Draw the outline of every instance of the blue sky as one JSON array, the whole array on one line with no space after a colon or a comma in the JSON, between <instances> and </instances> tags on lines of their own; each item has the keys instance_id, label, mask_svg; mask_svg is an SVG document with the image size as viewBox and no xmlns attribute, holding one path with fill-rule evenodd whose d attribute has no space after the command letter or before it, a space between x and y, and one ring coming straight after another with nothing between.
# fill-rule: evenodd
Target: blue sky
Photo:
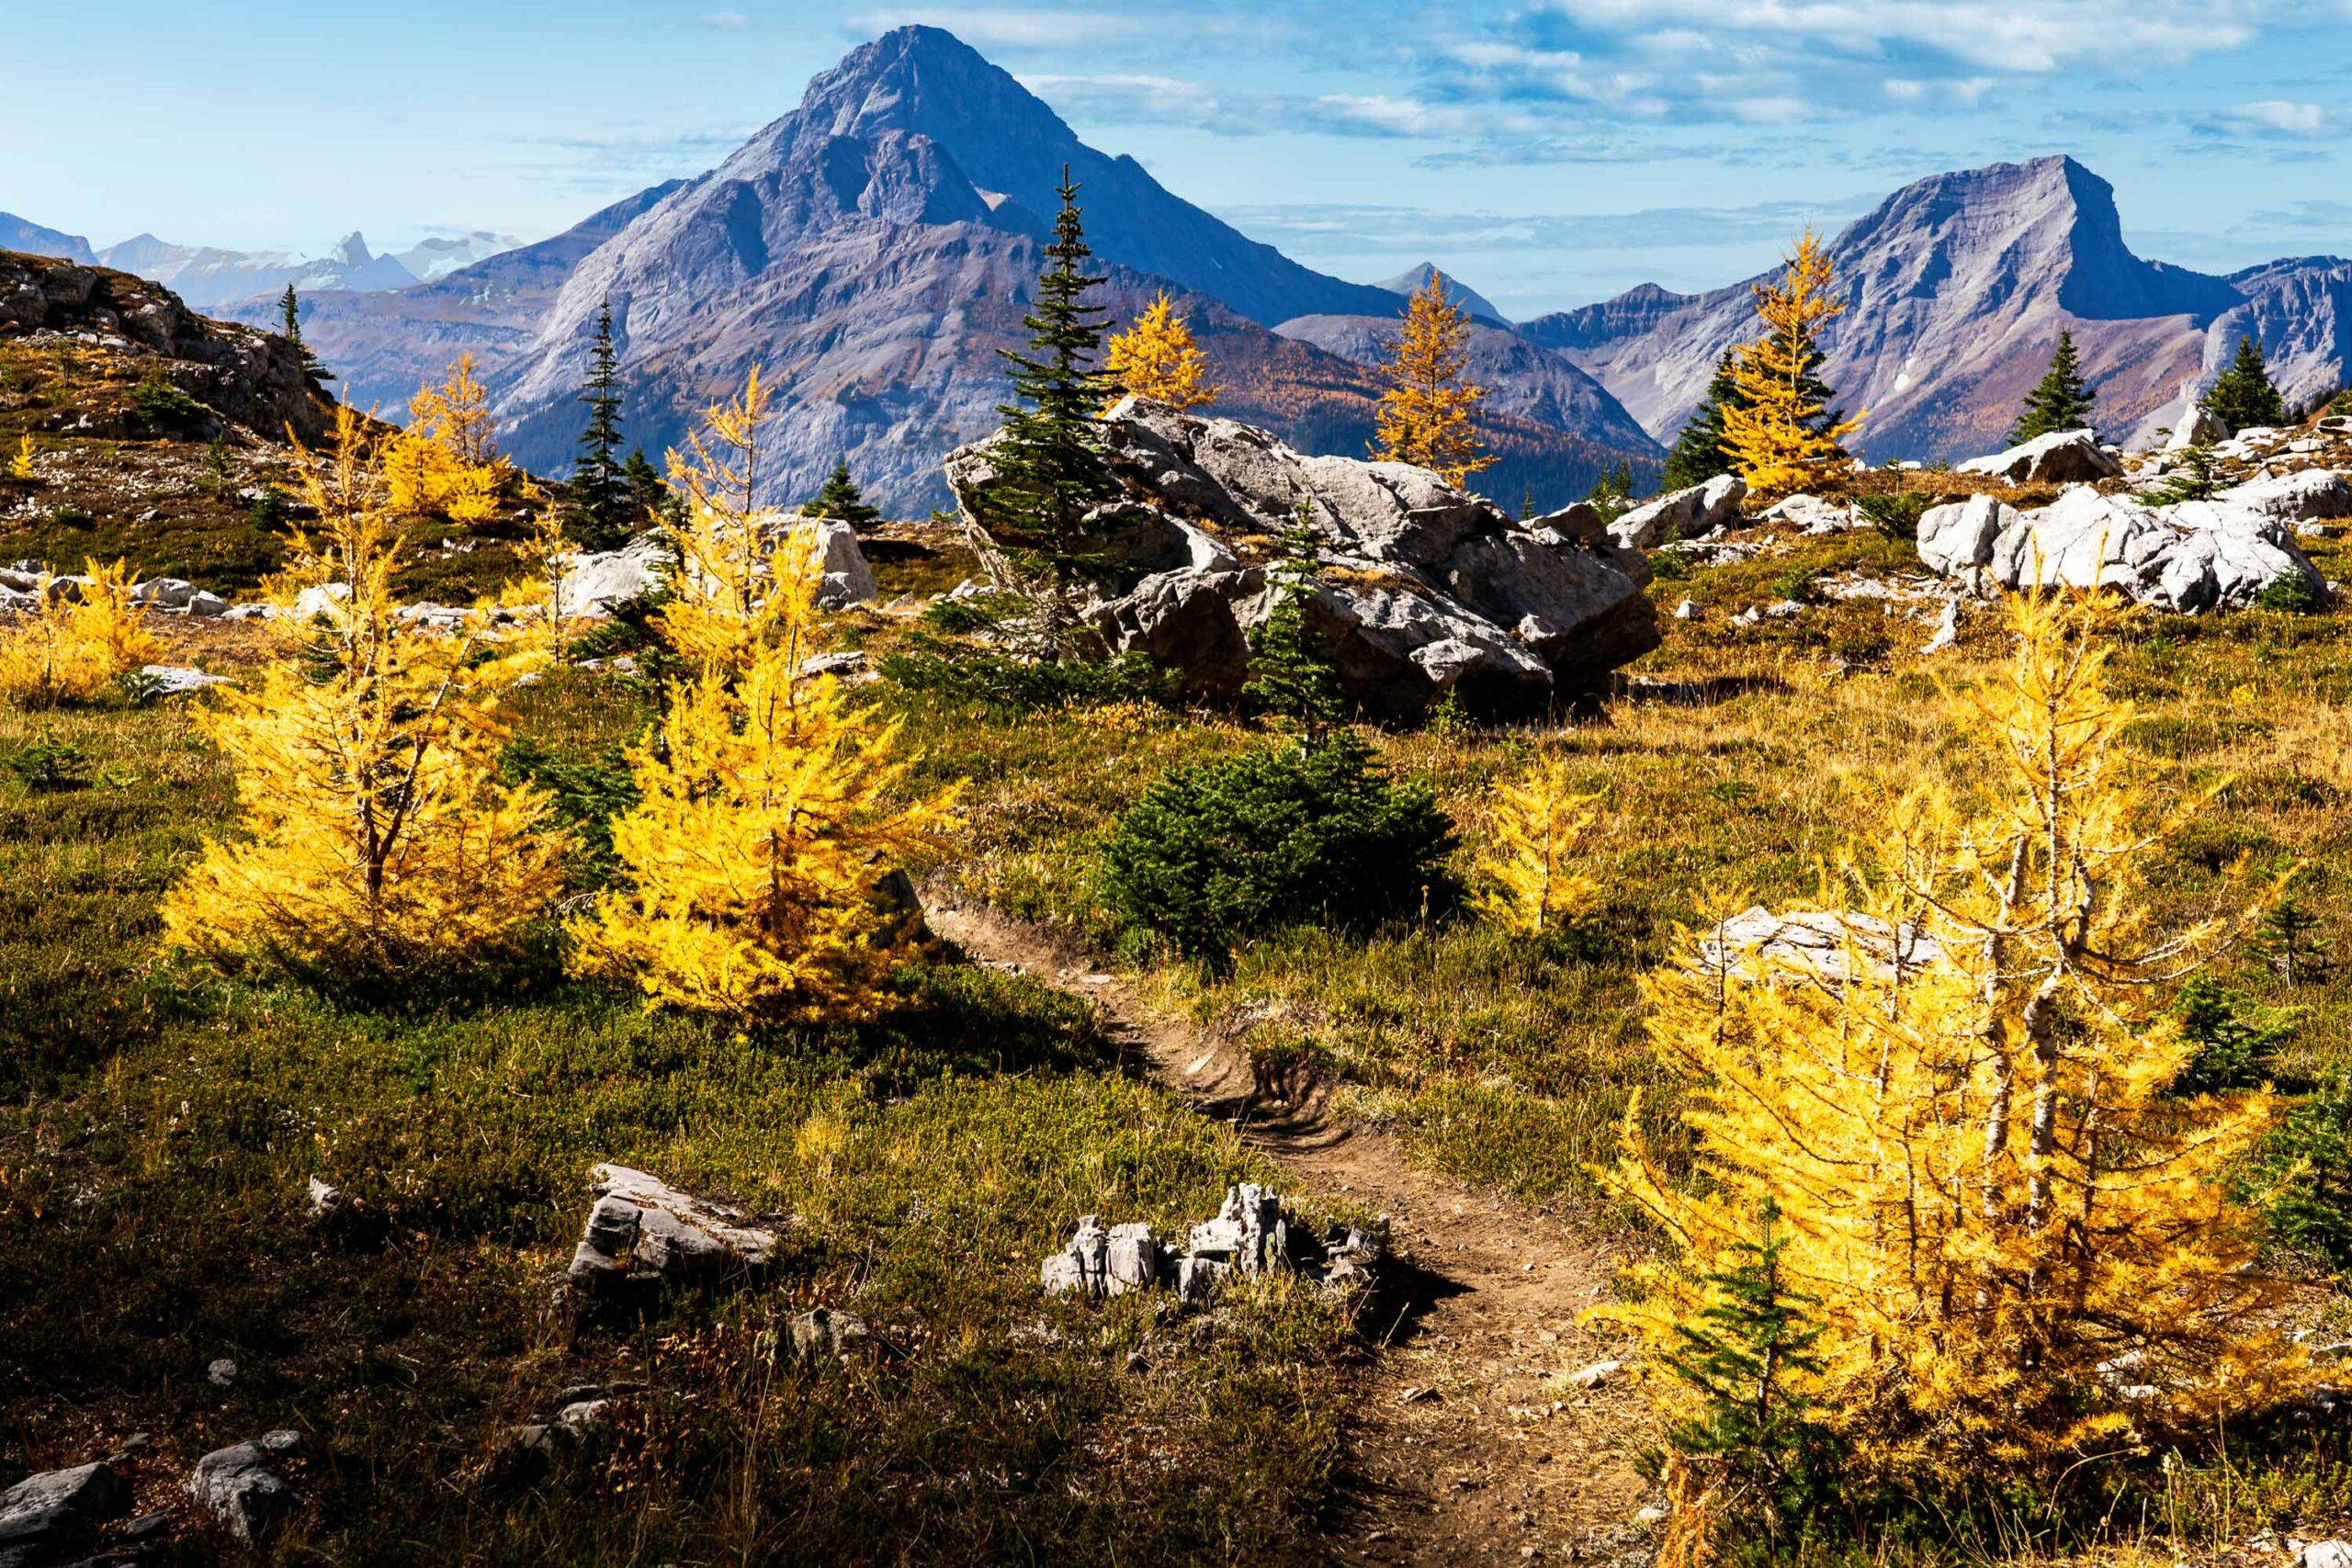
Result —
<instances>
[{"instance_id":1,"label":"blue sky","mask_svg":"<svg viewBox=\"0 0 2352 1568\"><path fill-rule=\"evenodd\" d=\"M1091 4L895 6L866 0L421 1L388 8L251 0L232 8L164 0L23 6L7 28L7 106L0 111L0 209L107 243L145 229L179 242L314 251L356 227L380 248L435 231L486 228L536 239L657 179L698 172L797 101L805 80L862 39L902 20L944 25L1033 85L1096 146L1135 154L1173 189L1318 267L1368 279L1432 258L1518 316L1600 299L1645 278L1688 289L1753 273L1808 218L1833 228L1903 182L1940 169L2069 151L2116 184L2128 233L2142 254L2218 270L2288 254L2352 251L2352 0L1544 0L1429 6L1406 0L1095 0Z\"/></svg>"}]
</instances>

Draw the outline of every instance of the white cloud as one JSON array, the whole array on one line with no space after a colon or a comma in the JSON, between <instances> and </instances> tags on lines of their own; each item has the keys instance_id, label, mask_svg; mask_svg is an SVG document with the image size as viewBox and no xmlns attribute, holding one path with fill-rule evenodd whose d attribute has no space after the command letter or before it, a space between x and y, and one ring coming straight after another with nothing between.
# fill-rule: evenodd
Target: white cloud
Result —
<instances>
[{"instance_id":1,"label":"white cloud","mask_svg":"<svg viewBox=\"0 0 2352 1568\"><path fill-rule=\"evenodd\" d=\"M2328 135L2342 123L2342 116L2318 105L2280 100L2266 100L2236 106L2220 112L2219 118L2229 129L2306 138Z\"/></svg>"},{"instance_id":2,"label":"white cloud","mask_svg":"<svg viewBox=\"0 0 2352 1568\"><path fill-rule=\"evenodd\" d=\"M2120 61L2176 62L2251 42L2265 17L2295 15L2290 0L1544 0L1540 9L1604 31L1638 35L1683 27L1797 42L1863 58L1883 58L1891 47L1926 48L1975 66L2007 73L2042 73L2077 66L2111 65Z\"/></svg>"}]
</instances>

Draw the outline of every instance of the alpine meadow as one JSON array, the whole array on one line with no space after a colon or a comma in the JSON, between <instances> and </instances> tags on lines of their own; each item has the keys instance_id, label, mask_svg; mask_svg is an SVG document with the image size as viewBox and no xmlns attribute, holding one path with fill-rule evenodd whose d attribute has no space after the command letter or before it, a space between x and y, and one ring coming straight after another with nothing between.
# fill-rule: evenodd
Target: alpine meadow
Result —
<instances>
[{"instance_id":1,"label":"alpine meadow","mask_svg":"<svg viewBox=\"0 0 2352 1568\"><path fill-rule=\"evenodd\" d=\"M973 6L928 16L815 5L655 18L492 7L468 33L263 6L237 39L135 0L98 59L91 17L29 17L9 51L39 145L1 127L0 312L0 1566L1572 1562L1615 1568L2352 1568L2352 261L2336 259L2352 16L2194 3L1746 7L1575 0L1431 13ZM235 71L255 92L225 120L179 78Z\"/></svg>"}]
</instances>

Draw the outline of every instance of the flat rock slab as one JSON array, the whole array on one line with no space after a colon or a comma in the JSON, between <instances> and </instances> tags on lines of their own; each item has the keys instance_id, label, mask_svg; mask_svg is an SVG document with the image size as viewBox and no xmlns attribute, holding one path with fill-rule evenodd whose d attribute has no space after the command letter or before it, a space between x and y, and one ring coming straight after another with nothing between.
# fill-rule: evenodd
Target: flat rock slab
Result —
<instances>
[{"instance_id":1,"label":"flat rock slab","mask_svg":"<svg viewBox=\"0 0 2352 1568\"><path fill-rule=\"evenodd\" d=\"M104 1461L28 1476L0 1493L0 1563L40 1562L82 1542L97 1524L128 1514L132 1497L130 1483Z\"/></svg>"}]
</instances>

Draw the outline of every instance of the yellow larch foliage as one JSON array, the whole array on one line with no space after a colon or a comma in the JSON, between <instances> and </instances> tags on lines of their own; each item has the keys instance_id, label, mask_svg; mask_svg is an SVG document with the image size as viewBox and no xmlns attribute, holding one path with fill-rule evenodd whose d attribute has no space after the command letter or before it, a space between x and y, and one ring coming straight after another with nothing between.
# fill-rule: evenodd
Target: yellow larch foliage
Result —
<instances>
[{"instance_id":1,"label":"yellow larch foliage","mask_svg":"<svg viewBox=\"0 0 2352 1568\"><path fill-rule=\"evenodd\" d=\"M1800 237L1779 281L1752 288L1766 335L1734 350L1730 370L1736 394L1721 404L1724 452L1752 491L1770 498L1804 490L1850 461L1841 441L1860 425L1861 416L1826 425L1826 412L1811 376L1822 328L1847 308L1833 296L1838 278L1816 234L1808 228Z\"/></svg>"},{"instance_id":2,"label":"yellow larch foliage","mask_svg":"<svg viewBox=\"0 0 2352 1568\"><path fill-rule=\"evenodd\" d=\"M800 613L788 595L775 592L792 561L787 531L773 525L778 519L757 506L762 428L771 397L756 365L749 370L742 393L704 410L703 428L689 434L686 451L668 453L669 482L683 504L664 526L675 564L669 576L670 599L658 621L664 637L689 664L700 668L737 668L746 662L751 648L774 635L781 622Z\"/></svg>"},{"instance_id":3,"label":"yellow larch foliage","mask_svg":"<svg viewBox=\"0 0 2352 1568\"><path fill-rule=\"evenodd\" d=\"M1465 378L1470 324L1466 312L1450 303L1442 276L1433 271L1425 288L1411 297L1385 372L1390 384L1380 399L1373 453L1376 459L1408 463L1430 469L1457 487L1497 460L1486 453L1473 423L1487 391Z\"/></svg>"},{"instance_id":4,"label":"yellow larch foliage","mask_svg":"<svg viewBox=\"0 0 2352 1568\"><path fill-rule=\"evenodd\" d=\"M905 950L910 922L887 897L897 862L951 826L956 789L909 797L900 788L909 762L898 755L899 726L858 705L832 675L800 673L820 633L819 536L814 528L778 528L770 546L753 503L766 395L754 370L741 396L707 411L707 429L690 441L691 461L673 453L672 481L689 505L670 534L678 558L663 629L693 672L670 687L659 732L628 753L640 802L614 823L613 842L630 885L570 924L580 970L631 976L653 1006L805 1021L872 1018L888 1004L880 984Z\"/></svg>"},{"instance_id":5,"label":"yellow larch foliage","mask_svg":"<svg viewBox=\"0 0 2352 1568\"><path fill-rule=\"evenodd\" d=\"M1600 1175L1660 1223L1674 1255L1641 1268L1642 1299L1607 1311L1662 1351L1710 1299L1705 1279L1735 1243L1756 1238L1768 1201L1781 1211L1791 1277L1824 1329L1815 1395L1868 1463L1974 1474L2067 1463L2095 1438L2192 1431L2293 1394L2310 1369L2276 1329L2283 1285L2257 1266L2257 1228L2230 1197L2226 1174L2272 1121L2271 1095L2185 1096L2168 1092L2194 1051L2162 1009L2165 990L2223 946L2230 928L2215 919L2165 934L2151 931L2139 900L2142 862L2206 796L2165 820L2150 810L2115 739L2132 710L2104 690L2097 605L2084 598L2013 598L2017 654L2007 673L1960 705L1980 746L1979 786L1964 800L1928 784L1900 799L1827 884L1845 940L1832 957L1811 961L1683 931L1677 964L1646 982L1656 1048L1689 1077L1699 1172L1688 1185L1659 1169L1629 1113L1621 1163Z\"/></svg>"},{"instance_id":6,"label":"yellow larch foliage","mask_svg":"<svg viewBox=\"0 0 2352 1568\"><path fill-rule=\"evenodd\" d=\"M1184 319L1174 314L1169 295L1163 290L1126 331L1112 335L1106 345L1105 371L1124 391L1183 411L1213 403L1220 389L1205 380L1207 362Z\"/></svg>"},{"instance_id":7,"label":"yellow larch foliage","mask_svg":"<svg viewBox=\"0 0 2352 1568\"><path fill-rule=\"evenodd\" d=\"M475 375L473 356L468 352L453 362L441 387L423 386L410 403L410 425L391 437L381 461L390 508L397 516L438 517L461 525L482 523L495 516L499 496L512 469L495 447L495 420L487 404L486 390Z\"/></svg>"},{"instance_id":8,"label":"yellow larch foliage","mask_svg":"<svg viewBox=\"0 0 2352 1568\"><path fill-rule=\"evenodd\" d=\"M31 482L37 476L33 459L36 448L33 437L28 434L21 436L18 449L10 461L9 478L18 482Z\"/></svg>"},{"instance_id":9,"label":"yellow larch foliage","mask_svg":"<svg viewBox=\"0 0 2352 1568\"><path fill-rule=\"evenodd\" d=\"M289 536L288 570L270 585L283 656L242 687L222 687L198 723L235 769L240 818L236 832L206 839L199 863L169 892L163 908L167 942L221 962L259 959L301 974L391 974L494 954L557 897L572 840L552 826L544 792L498 782L497 754L506 731L496 707L501 692L548 661L546 623L530 582L473 607L456 629L432 629L398 615L391 585L401 546L376 448L358 415L339 407L334 446L322 465L306 463L305 489L318 523Z\"/></svg>"},{"instance_id":10,"label":"yellow larch foliage","mask_svg":"<svg viewBox=\"0 0 2352 1568\"><path fill-rule=\"evenodd\" d=\"M1600 885L1577 866L1586 836L1598 818L1599 793L1576 793L1561 759L1540 756L1520 782L1498 784L1490 821L1492 847L1479 867L1497 886L1476 899L1480 911L1501 927L1521 935L1541 936L1589 911L1599 902Z\"/></svg>"},{"instance_id":11,"label":"yellow larch foliage","mask_svg":"<svg viewBox=\"0 0 2352 1568\"><path fill-rule=\"evenodd\" d=\"M79 581L43 577L35 584L40 604L0 632L0 697L23 707L41 707L93 700L121 676L156 659L161 648L146 626L142 608L133 602L124 565L119 559L110 567L91 559Z\"/></svg>"}]
</instances>

